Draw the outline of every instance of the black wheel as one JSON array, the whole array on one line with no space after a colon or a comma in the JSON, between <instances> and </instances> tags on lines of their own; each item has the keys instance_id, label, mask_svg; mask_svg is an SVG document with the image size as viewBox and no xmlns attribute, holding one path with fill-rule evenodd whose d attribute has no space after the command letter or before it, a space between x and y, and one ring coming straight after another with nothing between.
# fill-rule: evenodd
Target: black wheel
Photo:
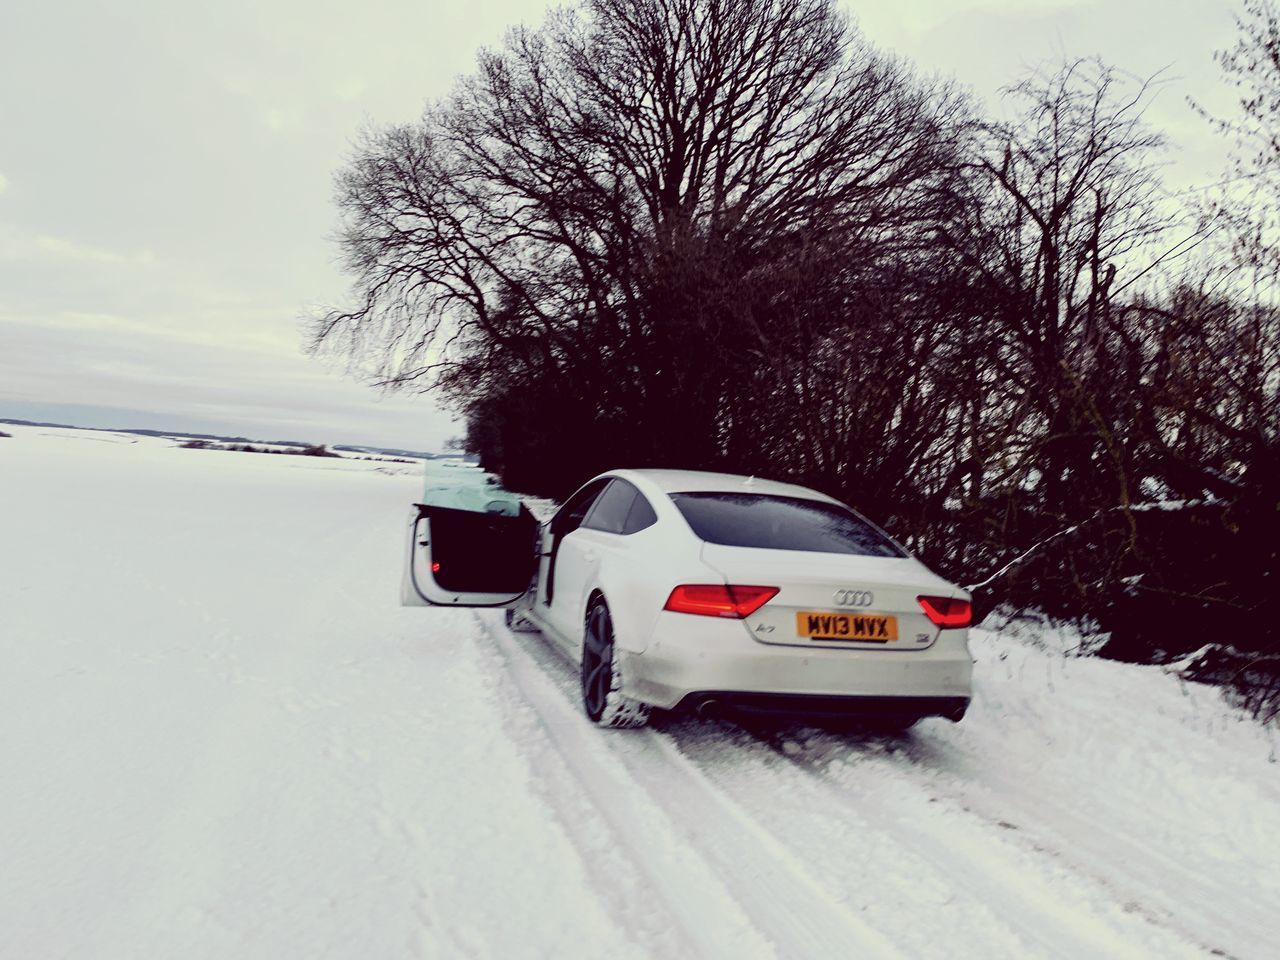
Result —
<instances>
[{"instance_id":1,"label":"black wheel","mask_svg":"<svg viewBox=\"0 0 1280 960\"><path fill-rule=\"evenodd\" d=\"M609 610L603 599L596 599L590 607L585 620L581 670L581 683L584 709L588 717L598 725L616 728L643 727L648 721L651 707L621 694L622 685L615 654L613 626Z\"/></svg>"}]
</instances>

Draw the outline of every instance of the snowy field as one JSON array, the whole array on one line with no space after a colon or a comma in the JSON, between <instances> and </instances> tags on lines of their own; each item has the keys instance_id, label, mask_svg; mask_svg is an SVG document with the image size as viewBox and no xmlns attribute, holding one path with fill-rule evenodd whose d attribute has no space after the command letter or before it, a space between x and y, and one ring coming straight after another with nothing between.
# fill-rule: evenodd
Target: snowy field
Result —
<instances>
[{"instance_id":1,"label":"snowy field","mask_svg":"<svg viewBox=\"0 0 1280 960\"><path fill-rule=\"evenodd\" d=\"M0 958L486 958L1275 957L1280 954L1280 769L1272 737L1222 705L1212 690L1186 686L1157 669L1069 658L1024 638L976 630L977 701L960 726L932 719L898 738L810 729L748 730L726 723L665 719L647 731L596 731L580 715L573 671L536 636L509 635L496 612L402 610L396 605L403 515L420 490L418 466L176 449L170 440L9 426L0 463Z\"/></svg>"}]
</instances>

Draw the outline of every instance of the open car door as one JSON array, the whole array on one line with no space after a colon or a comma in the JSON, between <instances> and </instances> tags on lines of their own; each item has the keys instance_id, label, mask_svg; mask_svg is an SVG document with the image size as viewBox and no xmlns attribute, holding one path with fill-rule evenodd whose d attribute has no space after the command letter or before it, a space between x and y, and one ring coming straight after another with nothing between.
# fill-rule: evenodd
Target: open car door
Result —
<instances>
[{"instance_id":1,"label":"open car door","mask_svg":"<svg viewBox=\"0 0 1280 960\"><path fill-rule=\"evenodd\" d=\"M400 599L404 606L431 606L502 607L515 603L529 590L537 564L539 523L522 503L517 511L485 512L416 503L410 516Z\"/></svg>"}]
</instances>

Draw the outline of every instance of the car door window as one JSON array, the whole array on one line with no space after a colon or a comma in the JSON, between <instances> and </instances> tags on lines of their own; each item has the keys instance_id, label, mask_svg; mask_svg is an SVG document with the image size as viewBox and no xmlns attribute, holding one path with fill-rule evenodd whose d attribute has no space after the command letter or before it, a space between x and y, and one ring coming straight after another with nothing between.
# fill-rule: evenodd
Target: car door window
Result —
<instances>
[{"instance_id":1,"label":"car door window","mask_svg":"<svg viewBox=\"0 0 1280 960\"><path fill-rule=\"evenodd\" d=\"M562 542L567 535L578 529L596 500L609 482L608 477L591 483L574 494L555 516L551 522L552 539L546 571L544 591L544 603L550 607L554 598L556 578L556 563Z\"/></svg>"},{"instance_id":2,"label":"car door window","mask_svg":"<svg viewBox=\"0 0 1280 960\"><path fill-rule=\"evenodd\" d=\"M615 478L595 502L590 512L583 522L583 528L618 534L623 533L629 513L638 494L635 488L628 482Z\"/></svg>"},{"instance_id":3,"label":"car door window","mask_svg":"<svg viewBox=\"0 0 1280 960\"><path fill-rule=\"evenodd\" d=\"M642 494L637 491L636 496L628 513L622 532L628 535L638 532L651 526L657 522L657 517L653 508Z\"/></svg>"},{"instance_id":4,"label":"car door window","mask_svg":"<svg viewBox=\"0 0 1280 960\"><path fill-rule=\"evenodd\" d=\"M552 522L552 531L557 538L561 538L581 526L587 514L609 481L605 479L591 483L573 495L555 516Z\"/></svg>"}]
</instances>

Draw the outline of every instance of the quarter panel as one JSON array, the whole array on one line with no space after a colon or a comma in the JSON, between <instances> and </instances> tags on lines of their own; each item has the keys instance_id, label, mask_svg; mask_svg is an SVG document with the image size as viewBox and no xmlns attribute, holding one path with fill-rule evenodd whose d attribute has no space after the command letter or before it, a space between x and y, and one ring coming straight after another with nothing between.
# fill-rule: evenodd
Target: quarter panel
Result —
<instances>
[{"instance_id":1,"label":"quarter panel","mask_svg":"<svg viewBox=\"0 0 1280 960\"><path fill-rule=\"evenodd\" d=\"M671 590L679 583L702 582L719 582L721 578L700 559L697 541L677 529L675 533L660 519L657 524L631 535L596 534L602 543L602 561L593 587L601 590L609 604L614 622L615 642L620 650L642 653L653 640L655 628ZM584 611L588 596L583 596Z\"/></svg>"}]
</instances>

